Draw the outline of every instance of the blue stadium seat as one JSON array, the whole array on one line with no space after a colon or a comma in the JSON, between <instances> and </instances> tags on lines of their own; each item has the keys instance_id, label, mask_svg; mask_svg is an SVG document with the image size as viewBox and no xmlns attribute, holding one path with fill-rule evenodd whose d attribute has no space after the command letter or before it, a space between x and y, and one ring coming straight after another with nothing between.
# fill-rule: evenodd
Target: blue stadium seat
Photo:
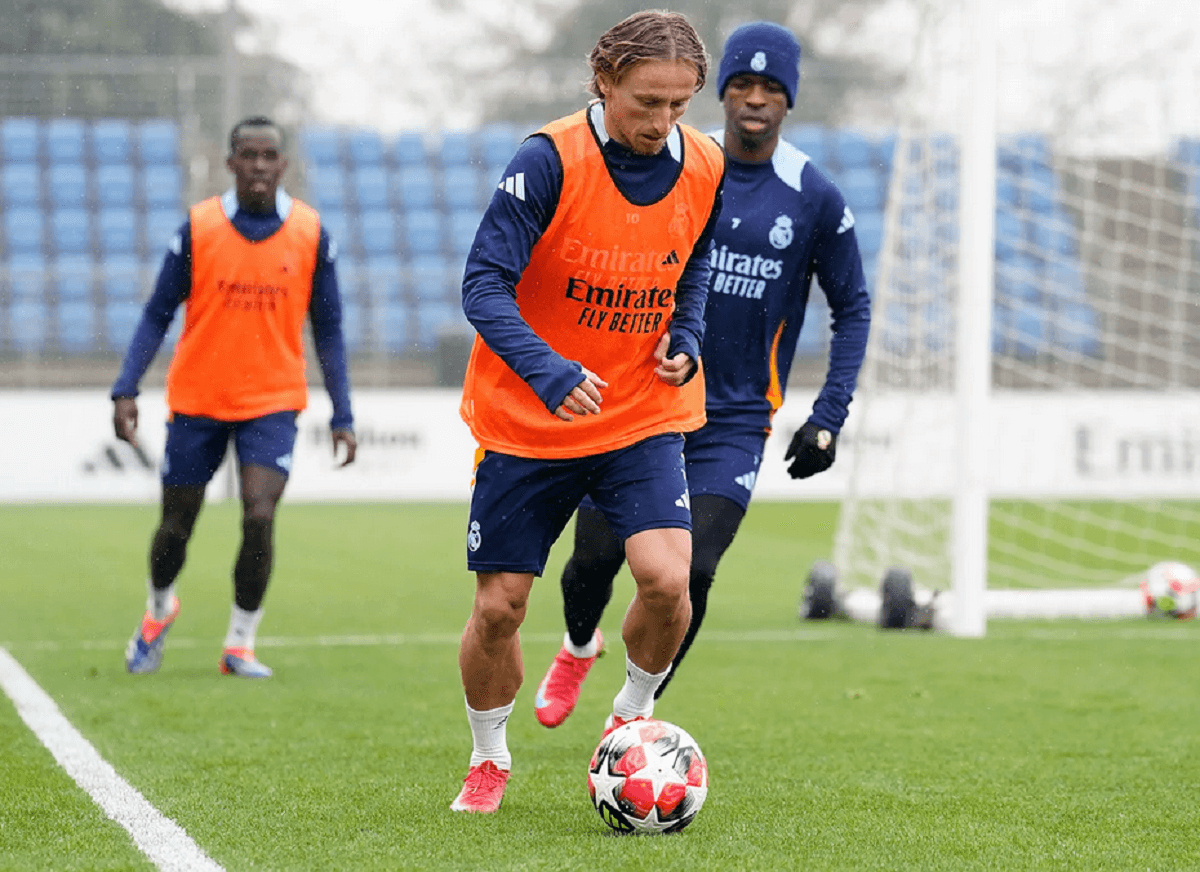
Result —
<instances>
[{"instance_id":1,"label":"blue stadium seat","mask_svg":"<svg viewBox=\"0 0 1200 872\"><path fill-rule=\"evenodd\" d=\"M1099 356L1101 351L1101 335L1098 315L1094 308L1084 302L1070 302L1059 306L1056 317L1053 322L1052 337L1056 344L1074 353L1092 356Z\"/></svg>"},{"instance_id":2,"label":"blue stadium seat","mask_svg":"<svg viewBox=\"0 0 1200 872\"><path fill-rule=\"evenodd\" d=\"M425 254L436 254L442 252L442 217L440 212L430 209L405 212L403 218L403 235L405 250L410 257Z\"/></svg>"},{"instance_id":3,"label":"blue stadium seat","mask_svg":"<svg viewBox=\"0 0 1200 872\"><path fill-rule=\"evenodd\" d=\"M84 207L88 200L88 175L83 165L63 163L51 165L48 171L46 183L48 204L53 208L72 207Z\"/></svg>"},{"instance_id":4,"label":"blue stadium seat","mask_svg":"<svg viewBox=\"0 0 1200 872\"><path fill-rule=\"evenodd\" d=\"M399 134L391 150L393 161L400 167L425 167L429 161L428 149L424 137L421 133L412 131Z\"/></svg>"},{"instance_id":5,"label":"blue stadium seat","mask_svg":"<svg viewBox=\"0 0 1200 872\"><path fill-rule=\"evenodd\" d=\"M1072 257L1077 253L1076 233L1067 218L1057 219L1048 216L1033 220L1032 229L1032 241L1039 254L1050 259L1059 256Z\"/></svg>"},{"instance_id":6,"label":"blue stadium seat","mask_svg":"<svg viewBox=\"0 0 1200 872\"><path fill-rule=\"evenodd\" d=\"M156 259L161 257L165 252L169 243L184 223L185 217L179 210L170 208L161 208L148 211L145 216L144 232L145 242L145 250L149 256Z\"/></svg>"},{"instance_id":7,"label":"blue stadium seat","mask_svg":"<svg viewBox=\"0 0 1200 872\"><path fill-rule=\"evenodd\" d=\"M6 162L35 162L39 160L41 134L39 121L35 118L11 117L4 119L0 126L0 149Z\"/></svg>"},{"instance_id":8,"label":"blue stadium seat","mask_svg":"<svg viewBox=\"0 0 1200 872\"><path fill-rule=\"evenodd\" d=\"M799 124L789 127L784 133L784 139L806 154L819 167L824 168L826 161L826 149L825 145L826 131L822 126L814 124Z\"/></svg>"},{"instance_id":9,"label":"blue stadium seat","mask_svg":"<svg viewBox=\"0 0 1200 872\"><path fill-rule=\"evenodd\" d=\"M493 173L502 171L507 165L513 156L519 144L519 139L515 129L510 125L499 123L493 123L483 127L479 134L480 155L485 166Z\"/></svg>"},{"instance_id":10,"label":"blue stadium seat","mask_svg":"<svg viewBox=\"0 0 1200 872\"><path fill-rule=\"evenodd\" d=\"M1021 193L1019 185L1016 179L1013 175L1005 173L998 173L996 179L996 201L998 207L1011 208L1018 206L1021 201Z\"/></svg>"},{"instance_id":11,"label":"blue stadium seat","mask_svg":"<svg viewBox=\"0 0 1200 872\"><path fill-rule=\"evenodd\" d=\"M102 208L96 215L96 225L98 248L102 255L106 257L113 254L132 254L138 250L138 226L137 215L131 207Z\"/></svg>"},{"instance_id":12,"label":"blue stadium seat","mask_svg":"<svg viewBox=\"0 0 1200 872\"><path fill-rule=\"evenodd\" d=\"M403 302L390 300L372 308L374 331L379 347L386 352L396 354L406 353L411 350L409 331L409 307Z\"/></svg>"},{"instance_id":13,"label":"blue stadium seat","mask_svg":"<svg viewBox=\"0 0 1200 872\"><path fill-rule=\"evenodd\" d=\"M421 165L402 166L393 177L394 191L394 199L401 208L410 210L432 208L436 202L436 190L427 166Z\"/></svg>"},{"instance_id":14,"label":"blue stadium seat","mask_svg":"<svg viewBox=\"0 0 1200 872\"><path fill-rule=\"evenodd\" d=\"M366 319L364 315L362 305L355 299L342 299L342 332L347 351L352 354L356 353L362 350L365 344L366 334Z\"/></svg>"},{"instance_id":15,"label":"blue stadium seat","mask_svg":"<svg viewBox=\"0 0 1200 872\"><path fill-rule=\"evenodd\" d=\"M113 164L129 164L132 160L132 134L129 122L123 119L99 119L91 126L91 156L97 165L102 166Z\"/></svg>"},{"instance_id":16,"label":"blue stadium seat","mask_svg":"<svg viewBox=\"0 0 1200 872\"><path fill-rule=\"evenodd\" d=\"M347 136L347 147L350 159L353 164L360 166L378 166L384 162L384 148L380 135L377 130L362 128L350 131Z\"/></svg>"},{"instance_id":17,"label":"blue stadium seat","mask_svg":"<svg viewBox=\"0 0 1200 872\"><path fill-rule=\"evenodd\" d=\"M394 215L389 211L381 209L363 211L359 218L362 246L364 251L368 257L379 254L394 254L396 250L396 224Z\"/></svg>"},{"instance_id":18,"label":"blue stadium seat","mask_svg":"<svg viewBox=\"0 0 1200 872\"><path fill-rule=\"evenodd\" d=\"M136 302L143 297L143 285L148 283L150 270L132 253L107 255L100 264L101 276L101 284L104 300L111 302Z\"/></svg>"},{"instance_id":19,"label":"blue stadium seat","mask_svg":"<svg viewBox=\"0 0 1200 872\"><path fill-rule=\"evenodd\" d=\"M59 163L74 164L83 163L86 157L85 124L80 118L55 118L46 123L44 130L45 149L48 160L51 164Z\"/></svg>"},{"instance_id":20,"label":"blue stadium seat","mask_svg":"<svg viewBox=\"0 0 1200 872\"><path fill-rule=\"evenodd\" d=\"M343 301L348 299L361 300L365 297L365 269L361 260L352 254L343 250L338 252L336 267L340 295Z\"/></svg>"},{"instance_id":21,"label":"blue stadium seat","mask_svg":"<svg viewBox=\"0 0 1200 872\"><path fill-rule=\"evenodd\" d=\"M446 167L470 164L475 158L474 138L472 133L467 131L448 131L442 135L439 151L441 166Z\"/></svg>"},{"instance_id":22,"label":"blue stadium seat","mask_svg":"<svg viewBox=\"0 0 1200 872\"><path fill-rule=\"evenodd\" d=\"M855 232L861 253L864 258L875 256L881 249L883 235L884 215L881 211L868 210L860 212L855 211Z\"/></svg>"},{"instance_id":23,"label":"blue stadium seat","mask_svg":"<svg viewBox=\"0 0 1200 872\"><path fill-rule=\"evenodd\" d=\"M15 300L9 309L9 343L15 351L29 353L42 351L46 345L49 325L49 308L45 300Z\"/></svg>"},{"instance_id":24,"label":"blue stadium seat","mask_svg":"<svg viewBox=\"0 0 1200 872\"><path fill-rule=\"evenodd\" d=\"M355 197L360 210L388 208L389 204L389 197L388 174L381 164L356 167L352 172L352 181Z\"/></svg>"},{"instance_id":25,"label":"blue stadium seat","mask_svg":"<svg viewBox=\"0 0 1200 872\"><path fill-rule=\"evenodd\" d=\"M100 208L119 207L133 207L136 189L134 168L128 163L112 163L99 166L95 174L95 186L96 200Z\"/></svg>"},{"instance_id":26,"label":"blue stadium seat","mask_svg":"<svg viewBox=\"0 0 1200 872\"><path fill-rule=\"evenodd\" d=\"M1022 197L1021 201L1026 211L1036 216L1052 216L1056 213L1055 187L1048 187L1042 184L1033 184L1027 175L1022 192Z\"/></svg>"},{"instance_id":27,"label":"blue stadium seat","mask_svg":"<svg viewBox=\"0 0 1200 872\"><path fill-rule=\"evenodd\" d=\"M449 330L460 329L464 331L469 327L460 306L446 301L427 301L417 307L417 346L419 350L427 352L435 349L441 336Z\"/></svg>"},{"instance_id":28,"label":"blue stadium seat","mask_svg":"<svg viewBox=\"0 0 1200 872\"><path fill-rule=\"evenodd\" d=\"M464 259L469 252L476 236L482 215L481 209L456 209L449 214L446 230L449 251L456 256Z\"/></svg>"},{"instance_id":29,"label":"blue stadium seat","mask_svg":"<svg viewBox=\"0 0 1200 872\"><path fill-rule=\"evenodd\" d=\"M77 354L91 351L97 346L94 307L90 300L61 301L56 308L57 344L60 351Z\"/></svg>"},{"instance_id":30,"label":"blue stadium seat","mask_svg":"<svg viewBox=\"0 0 1200 872\"><path fill-rule=\"evenodd\" d=\"M40 253L15 253L10 255L6 263L8 273L10 296L15 301L43 300L46 295L46 258Z\"/></svg>"},{"instance_id":31,"label":"blue stadium seat","mask_svg":"<svg viewBox=\"0 0 1200 872\"><path fill-rule=\"evenodd\" d=\"M50 217L50 242L57 253L84 253L92 251L90 212L84 208L68 207L54 210Z\"/></svg>"},{"instance_id":32,"label":"blue stadium seat","mask_svg":"<svg viewBox=\"0 0 1200 872\"><path fill-rule=\"evenodd\" d=\"M471 209L481 207L483 202L484 180L479 170L474 165L465 164L446 168L443 175L442 200L448 209ZM490 185L487 191L490 195Z\"/></svg>"},{"instance_id":33,"label":"blue stadium seat","mask_svg":"<svg viewBox=\"0 0 1200 872\"><path fill-rule=\"evenodd\" d=\"M1024 223L1020 216L1011 211L997 211L996 217L995 236L995 248L997 259L1003 261L1012 259L1023 248L1025 236Z\"/></svg>"},{"instance_id":34,"label":"blue stadium seat","mask_svg":"<svg viewBox=\"0 0 1200 872\"><path fill-rule=\"evenodd\" d=\"M105 345L109 351L124 352L128 346L142 314L143 305L134 300L109 300L105 301L103 323ZM177 314L175 320L176 324L183 319Z\"/></svg>"},{"instance_id":35,"label":"blue stadium seat","mask_svg":"<svg viewBox=\"0 0 1200 872\"><path fill-rule=\"evenodd\" d=\"M148 167L153 165L176 166L179 159L178 126L173 120L163 119L152 119L141 122L137 129L140 161Z\"/></svg>"},{"instance_id":36,"label":"blue stadium seat","mask_svg":"<svg viewBox=\"0 0 1200 872\"><path fill-rule=\"evenodd\" d=\"M421 306L430 301L446 301L457 295L452 293L451 269L447 260L439 254L421 254L412 258L409 264L409 285L411 289L411 298L417 300Z\"/></svg>"},{"instance_id":37,"label":"blue stadium seat","mask_svg":"<svg viewBox=\"0 0 1200 872\"><path fill-rule=\"evenodd\" d=\"M403 270L399 258L394 255L384 255L368 258L364 268L367 297L377 305L385 301L398 301L403 299Z\"/></svg>"},{"instance_id":38,"label":"blue stadium seat","mask_svg":"<svg viewBox=\"0 0 1200 872\"><path fill-rule=\"evenodd\" d=\"M885 204L885 187L877 169L858 166L843 170L837 177L838 186L844 198L857 217L858 212L873 211L881 211Z\"/></svg>"},{"instance_id":39,"label":"blue stadium seat","mask_svg":"<svg viewBox=\"0 0 1200 872\"><path fill-rule=\"evenodd\" d=\"M0 171L0 186L3 192L4 201L7 206L35 206L41 202L41 170L37 164L26 162L24 163L6 163Z\"/></svg>"},{"instance_id":40,"label":"blue stadium seat","mask_svg":"<svg viewBox=\"0 0 1200 872\"><path fill-rule=\"evenodd\" d=\"M181 168L175 164L147 165L142 172L143 199L147 209L164 208L181 209L183 182Z\"/></svg>"},{"instance_id":41,"label":"blue stadium seat","mask_svg":"<svg viewBox=\"0 0 1200 872\"><path fill-rule=\"evenodd\" d=\"M77 301L86 300L90 301L92 296L93 281L95 273L95 264L90 254L77 253L60 255L52 263L52 273L57 299L61 302L65 300Z\"/></svg>"},{"instance_id":42,"label":"blue stadium seat","mask_svg":"<svg viewBox=\"0 0 1200 872\"><path fill-rule=\"evenodd\" d=\"M1033 358L1045 352L1048 331L1044 310L1035 307L1015 309L1012 316L1012 332L1009 347L1009 352L1020 358Z\"/></svg>"},{"instance_id":43,"label":"blue stadium seat","mask_svg":"<svg viewBox=\"0 0 1200 872\"><path fill-rule=\"evenodd\" d=\"M4 228L6 248L10 254L43 253L45 245L43 214L40 209L26 206L11 207L4 211Z\"/></svg>"},{"instance_id":44,"label":"blue stadium seat","mask_svg":"<svg viewBox=\"0 0 1200 872\"><path fill-rule=\"evenodd\" d=\"M1015 147L1020 159L1023 172L1030 172L1035 167L1052 167L1052 155L1048 139L1045 135L1029 133L1017 137Z\"/></svg>"},{"instance_id":45,"label":"blue stadium seat","mask_svg":"<svg viewBox=\"0 0 1200 872\"><path fill-rule=\"evenodd\" d=\"M311 167L307 175L308 194L312 201L312 205L320 212L344 208L346 203L346 187L344 170L339 166L330 164Z\"/></svg>"},{"instance_id":46,"label":"blue stadium seat","mask_svg":"<svg viewBox=\"0 0 1200 872\"><path fill-rule=\"evenodd\" d=\"M319 215L322 226L341 252L352 256L358 249L358 240L353 230L349 214L344 209L326 209L320 211Z\"/></svg>"},{"instance_id":47,"label":"blue stadium seat","mask_svg":"<svg viewBox=\"0 0 1200 872\"><path fill-rule=\"evenodd\" d=\"M301 134L301 147L305 160L320 167L325 168L340 164L342 160L341 137L338 129L322 127L307 127Z\"/></svg>"},{"instance_id":48,"label":"blue stadium seat","mask_svg":"<svg viewBox=\"0 0 1200 872\"><path fill-rule=\"evenodd\" d=\"M853 168L874 168L877 162L874 143L865 133L851 129L836 129L834 133L834 139L832 149L828 157L844 171Z\"/></svg>"}]
</instances>

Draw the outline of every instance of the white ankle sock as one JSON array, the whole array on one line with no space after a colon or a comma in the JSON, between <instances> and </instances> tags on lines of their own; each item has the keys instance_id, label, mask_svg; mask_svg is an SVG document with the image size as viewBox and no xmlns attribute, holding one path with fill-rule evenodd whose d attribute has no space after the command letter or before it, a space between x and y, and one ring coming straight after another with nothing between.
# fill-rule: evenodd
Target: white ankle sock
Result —
<instances>
[{"instance_id":1,"label":"white ankle sock","mask_svg":"<svg viewBox=\"0 0 1200 872\"><path fill-rule=\"evenodd\" d=\"M147 607L156 621L162 621L170 614L174 598L174 583L161 590L156 589L148 578L147 583L148 590Z\"/></svg>"},{"instance_id":2,"label":"white ankle sock","mask_svg":"<svg viewBox=\"0 0 1200 872\"><path fill-rule=\"evenodd\" d=\"M649 717L653 714L654 704L654 693L669 672L669 668L658 674L650 674L635 665L626 654L626 679L625 684L614 699L613 706L613 715L626 720L637 716Z\"/></svg>"},{"instance_id":3,"label":"white ankle sock","mask_svg":"<svg viewBox=\"0 0 1200 872\"><path fill-rule=\"evenodd\" d=\"M246 611L233 604L228 631L224 643L224 648L247 648L253 650L255 645L257 629L263 615L263 609L252 611Z\"/></svg>"},{"instance_id":4,"label":"white ankle sock","mask_svg":"<svg viewBox=\"0 0 1200 872\"><path fill-rule=\"evenodd\" d=\"M506 725L515 703L510 703L499 708L483 711L476 711L468 705L466 707L474 744L473 750L470 760L470 766L474 767L486 760L491 760L499 769L511 770L511 755L508 749L506 737Z\"/></svg>"},{"instance_id":5,"label":"white ankle sock","mask_svg":"<svg viewBox=\"0 0 1200 872\"><path fill-rule=\"evenodd\" d=\"M595 657L598 652L598 640L596 632L594 632L587 645L581 647L574 645L568 632L564 636L564 648L573 656L580 659Z\"/></svg>"}]
</instances>

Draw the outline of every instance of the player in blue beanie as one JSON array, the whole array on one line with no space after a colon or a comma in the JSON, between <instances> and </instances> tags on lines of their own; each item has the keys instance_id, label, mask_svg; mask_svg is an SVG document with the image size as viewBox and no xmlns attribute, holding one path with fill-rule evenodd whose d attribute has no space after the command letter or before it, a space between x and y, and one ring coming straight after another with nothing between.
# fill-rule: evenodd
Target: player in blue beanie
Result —
<instances>
[{"instance_id":1,"label":"player in blue beanie","mask_svg":"<svg viewBox=\"0 0 1200 872\"><path fill-rule=\"evenodd\" d=\"M781 138L782 123L794 104L799 75L800 46L792 34L779 25L758 21L738 28L728 38L719 68L718 89L725 111L725 130L712 134L726 149L726 174L723 202L714 233L702 363L706 380L706 426L685 436L685 458L693 524L690 590L692 617L687 634L655 696L664 689L690 647L703 620L717 564L733 540L751 498L774 413L782 403L814 276L825 294L833 320L827 375L807 422L793 434L785 459L792 478L808 478L834 463L837 435L843 426L865 352L870 322L870 304L851 212L838 189L813 165L808 156ZM537 719L548 728L562 723L574 708L581 686L603 643L598 625L624 557L623 545L596 507L585 500L578 511L572 555L562 576L567 635L535 697Z\"/></svg>"},{"instance_id":2,"label":"player in blue beanie","mask_svg":"<svg viewBox=\"0 0 1200 872\"><path fill-rule=\"evenodd\" d=\"M723 100L729 80L739 74L759 75L773 79L781 85L786 93L788 110L793 108L798 84L801 47L793 34L782 26L768 22L755 22L739 26L728 38L719 68L718 83L718 98Z\"/></svg>"}]
</instances>

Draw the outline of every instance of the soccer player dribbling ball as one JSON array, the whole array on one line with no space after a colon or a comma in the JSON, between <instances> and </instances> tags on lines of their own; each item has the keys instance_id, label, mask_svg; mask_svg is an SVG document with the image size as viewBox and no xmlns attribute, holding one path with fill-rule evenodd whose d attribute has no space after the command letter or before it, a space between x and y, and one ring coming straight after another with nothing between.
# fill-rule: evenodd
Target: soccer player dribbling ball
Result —
<instances>
[{"instance_id":1,"label":"soccer player dribbling ball","mask_svg":"<svg viewBox=\"0 0 1200 872\"><path fill-rule=\"evenodd\" d=\"M478 332L465 377L461 413L480 446L468 522L467 563L477 577L473 608L463 633L459 662L473 744L469 770L452 810L489 813L499 809L512 767L505 729L523 674L519 634L534 577L542 573L550 549L584 496L590 496L621 539L637 588L623 624L627 677L613 704L613 726L652 714L654 696L688 627L690 609L687 587L691 547L689 497L682 459L683 434L703 424L703 376L699 369L712 223L718 211L725 159L713 140L678 122L707 76L707 55L698 34L680 14L648 10L631 16L602 35L590 56L594 101L583 110L547 125L519 146L482 220L465 271L462 308Z\"/></svg>"},{"instance_id":2,"label":"soccer player dribbling ball","mask_svg":"<svg viewBox=\"0 0 1200 872\"><path fill-rule=\"evenodd\" d=\"M690 625L665 679L655 691L660 696L692 644L703 621L718 562L732 542L749 505L775 410L782 404L814 274L827 298L833 321L828 371L808 421L793 436L786 457L792 478L808 478L834 463L837 435L844 424L866 348L871 308L850 210L837 188L799 151L780 137L782 122L795 101L801 50L793 33L775 23L757 22L738 27L726 41L716 84L727 117L721 137L728 161L722 209L715 231L704 343L707 425L687 435L684 450L693 517L693 555L689 579ZM625 557L619 540L601 512L585 500L578 513L573 551L561 578L567 629L563 644L542 681L535 702L537 718L546 727L556 727L569 716L603 641L598 626Z\"/></svg>"},{"instance_id":3,"label":"soccer player dribbling ball","mask_svg":"<svg viewBox=\"0 0 1200 872\"><path fill-rule=\"evenodd\" d=\"M233 571L234 600L219 666L223 674L249 678L270 678L271 670L254 656L255 641L273 561L274 516L290 473L297 415L308 403L302 328L310 320L317 354L333 407L332 444L335 456L344 449L343 467L355 461L356 448L335 264L336 247L311 207L289 196L279 185L287 166L280 127L266 117L254 116L232 127L227 165L236 182L230 191L197 204L172 240L112 391L115 436L136 445L138 386L160 346L179 306L184 308L184 326L167 374L166 397L169 414L162 472L162 514L150 547L147 609L126 649L126 669L135 675L155 672L161 664L166 637L180 611L174 583L184 564L187 546L204 501L205 490L233 439L238 462L242 508L242 538Z\"/></svg>"}]
</instances>

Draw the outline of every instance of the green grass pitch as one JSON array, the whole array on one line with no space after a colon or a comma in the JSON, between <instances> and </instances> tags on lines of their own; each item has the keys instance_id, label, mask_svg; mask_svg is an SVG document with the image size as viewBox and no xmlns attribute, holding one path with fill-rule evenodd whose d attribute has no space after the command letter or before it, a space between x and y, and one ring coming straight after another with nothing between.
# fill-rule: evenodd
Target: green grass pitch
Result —
<instances>
[{"instance_id":1,"label":"green grass pitch","mask_svg":"<svg viewBox=\"0 0 1200 872\"><path fill-rule=\"evenodd\" d=\"M257 651L277 676L259 684L221 677L216 668L228 614L238 515L234 504L210 504L201 517L179 588L183 608L158 675L125 675L121 653L144 605L145 552L158 509L151 506L0 506L0 640L117 772L227 870L688 870L710 869L1113 870L1199 869L1200 711L1196 622L992 622L984 639L882 631L860 624L800 622L795 612L807 566L830 551L837 510L832 504L756 503L718 573L705 630L656 713L689 729L708 756L712 781L708 802L690 829L669 837L618 837L608 832L586 797L585 768L623 673L619 625L633 585L624 572L603 625L611 647L592 672L576 713L560 729L544 730L533 717L533 693L563 633L557 579L568 545L560 541L535 592L523 633L526 676L508 732L515 770L501 812L482 818L448 811L465 771L470 744L457 668L457 640L469 610L474 580L464 567L465 505L309 505L283 503L277 524L277 561ZM0 870L151 869L126 833L60 770L5 697L0 699Z\"/></svg>"}]
</instances>

